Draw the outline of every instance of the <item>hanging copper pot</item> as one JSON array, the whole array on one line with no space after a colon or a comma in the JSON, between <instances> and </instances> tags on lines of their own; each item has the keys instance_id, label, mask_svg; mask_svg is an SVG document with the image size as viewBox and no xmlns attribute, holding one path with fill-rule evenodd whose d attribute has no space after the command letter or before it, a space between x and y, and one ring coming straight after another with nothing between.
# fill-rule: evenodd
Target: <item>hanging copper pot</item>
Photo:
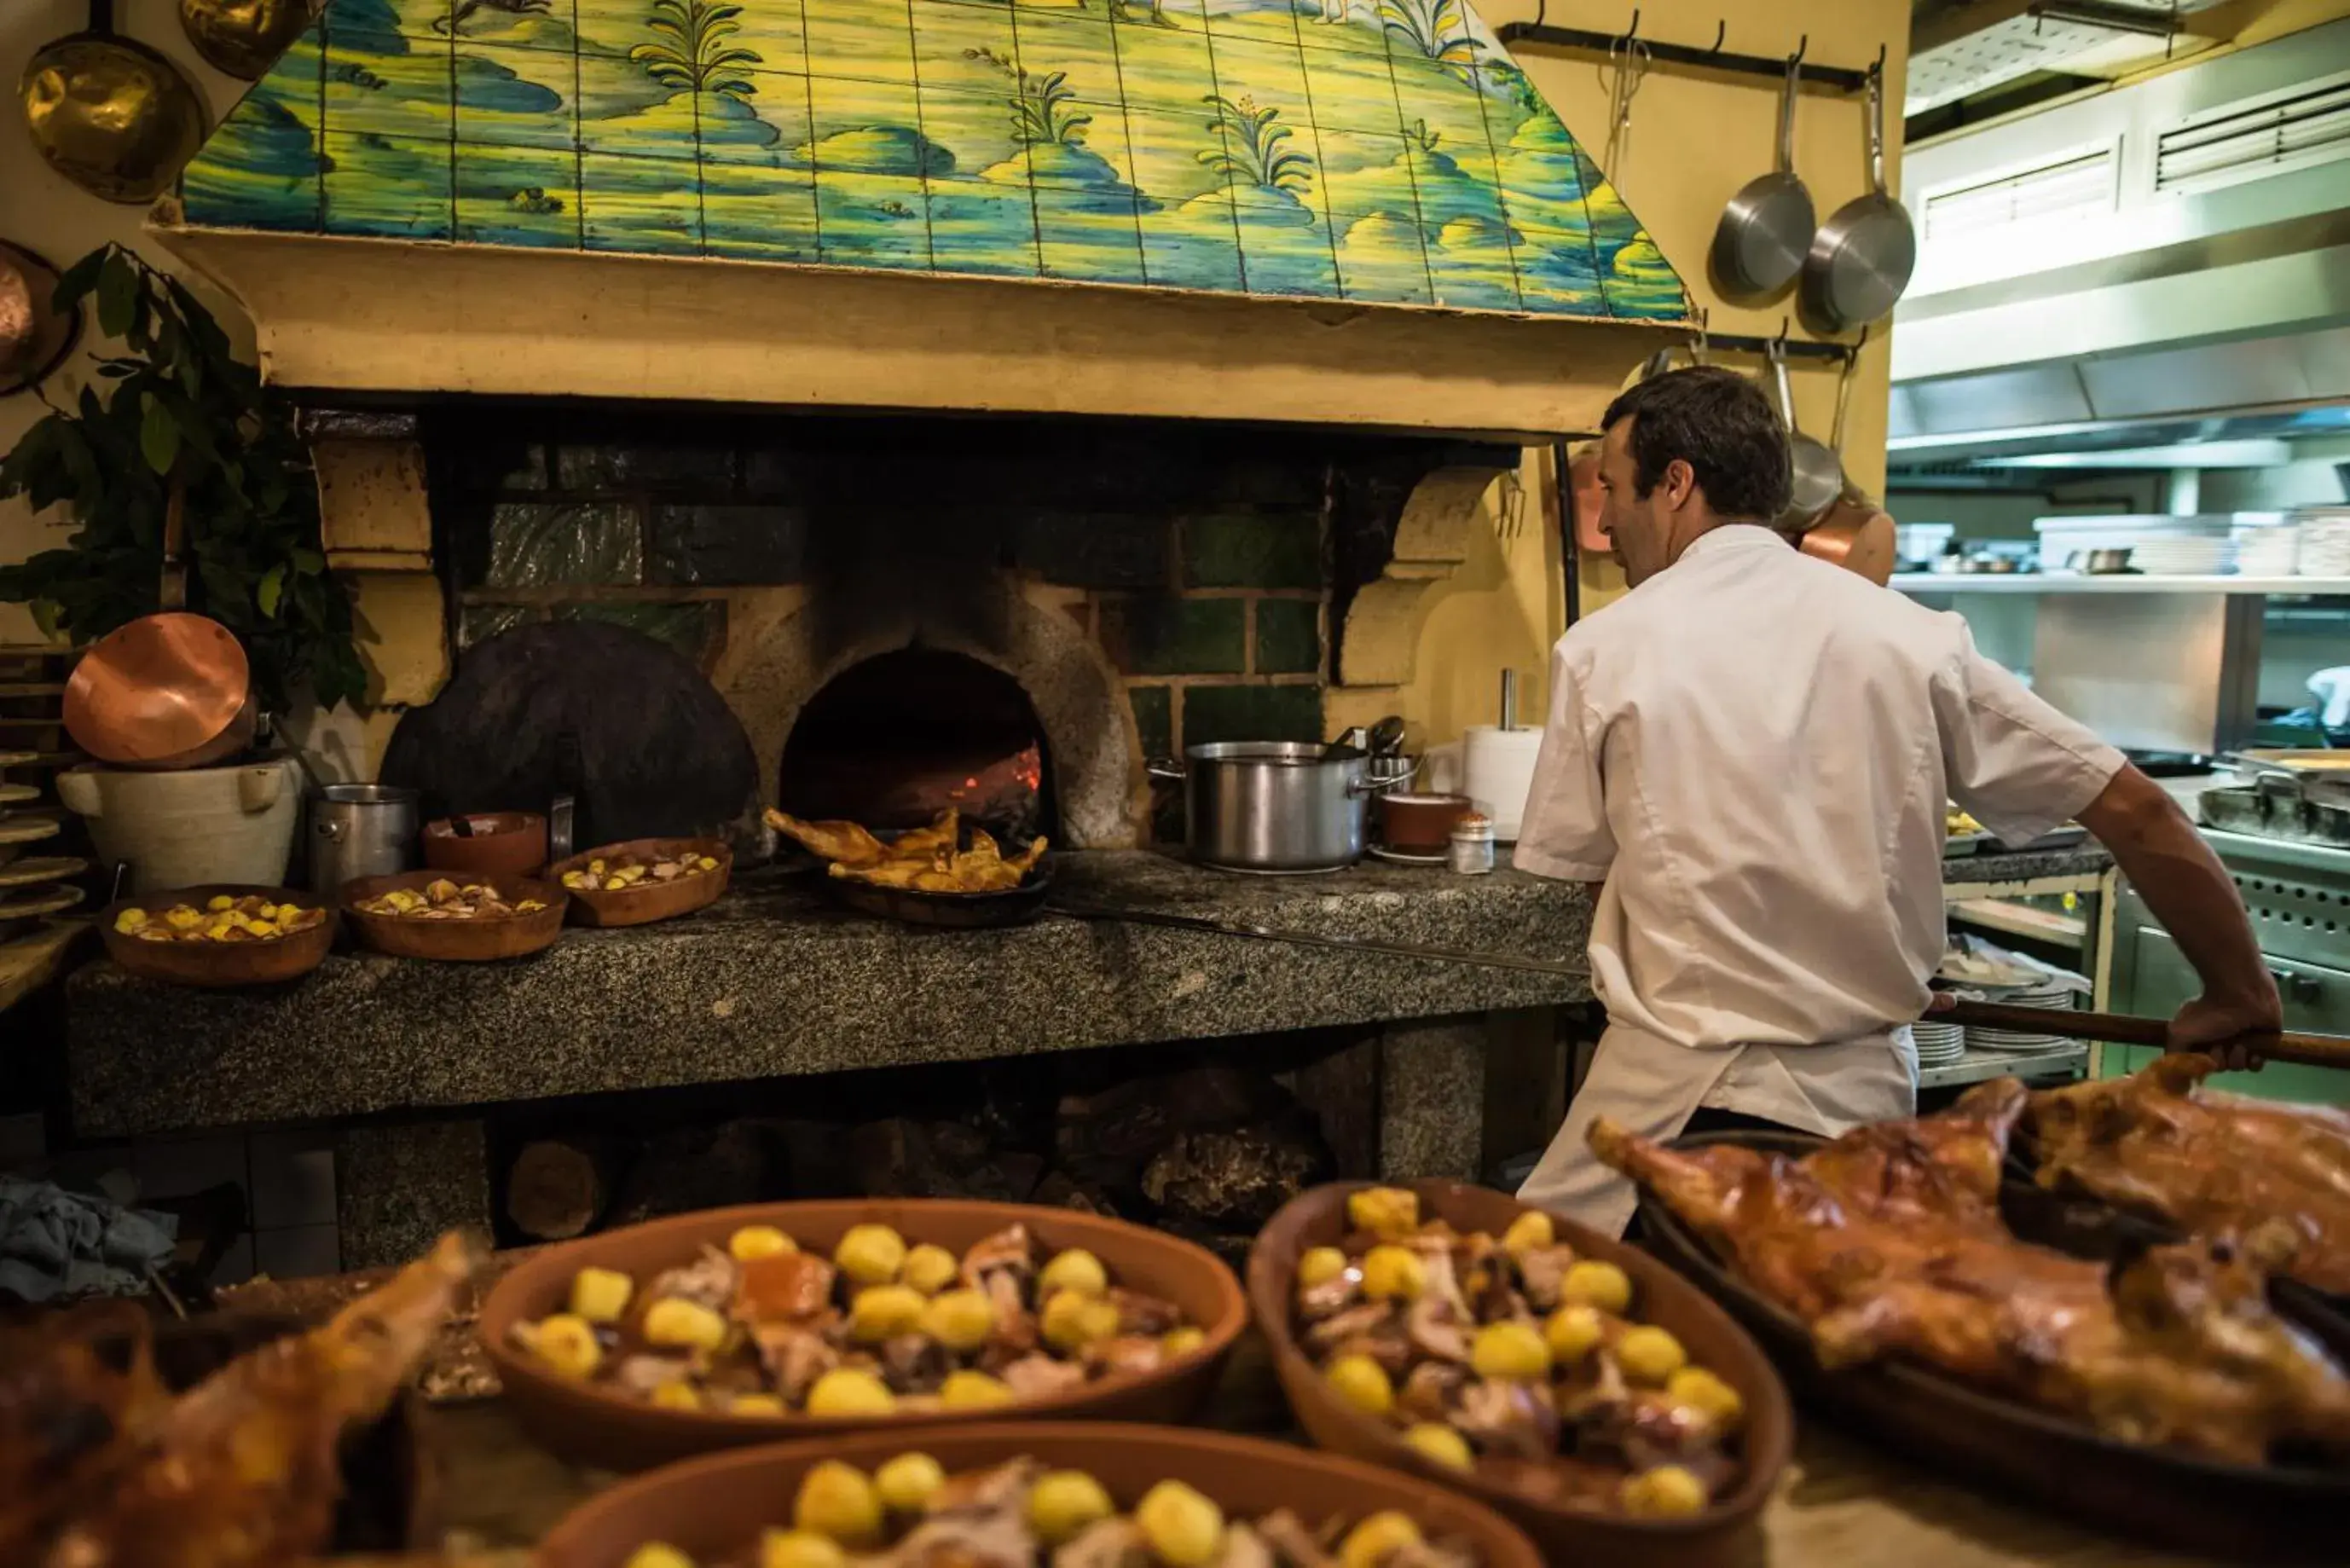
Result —
<instances>
[{"instance_id":1,"label":"hanging copper pot","mask_svg":"<svg viewBox=\"0 0 2350 1568\"><path fill-rule=\"evenodd\" d=\"M207 125L204 103L175 66L159 52L113 32L113 0L90 0L88 29L44 46L28 60L18 85L19 103L36 145L47 161L64 177L105 200L131 204L147 202L167 191L205 139Z\"/></svg>"},{"instance_id":2,"label":"hanging copper pot","mask_svg":"<svg viewBox=\"0 0 2350 1568\"><path fill-rule=\"evenodd\" d=\"M37 253L0 239L0 397L35 386L57 369L69 354L80 331L83 314L78 308L60 313L52 303L60 274Z\"/></svg>"},{"instance_id":3,"label":"hanging copper pot","mask_svg":"<svg viewBox=\"0 0 2350 1568\"><path fill-rule=\"evenodd\" d=\"M222 761L250 745L257 723L246 653L227 628L209 618L186 611L185 484L174 479L166 505L160 613L138 618L98 640L76 664L62 701L64 723L78 746L102 763L153 771L200 767Z\"/></svg>"},{"instance_id":4,"label":"hanging copper pot","mask_svg":"<svg viewBox=\"0 0 2350 1568\"><path fill-rule=\"evenodd\" d=\"M180 0L179 12L182 29L200 56L216 69L246 81L262 78L312 21L316 8L311 0Z\"/></svg>"}]
</instances>

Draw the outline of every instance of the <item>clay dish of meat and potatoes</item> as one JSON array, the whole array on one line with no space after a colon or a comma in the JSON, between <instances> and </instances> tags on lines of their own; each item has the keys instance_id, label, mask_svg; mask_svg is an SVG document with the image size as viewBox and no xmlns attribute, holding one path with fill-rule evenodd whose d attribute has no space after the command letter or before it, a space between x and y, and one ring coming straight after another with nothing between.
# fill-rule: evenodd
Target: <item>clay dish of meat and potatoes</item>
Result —
<instances>
[{"instance_id":1,"label":"clay dish of meat and potatoes","mask_svg":"<svg viewBox=\"0 0 2350 1568\"><path fill-rule=\"evenodd\" d=\"M2337 1322L2287 1312L2268 1288L2313 1239L2289 1204L2166 1243L2101 1250L2072 1220L2002 1187L2010 1135L2035 1099L2052 1125L2059 1104L2006 1078L1977 1085L1940 1115L1861 1127L1830 1142L1764 1134L1721 1134L1665 1147L1602 1120L1590 1134L1598 1157L1641 1183L1653 1243L1702 1281L1772 1345L1825 1407L1941 1469L1969 1473L2002 1490L2181 1549L2350 1561L2350 1336ZM2159 1158L2229 1158L2222 1141L2199 1155L2183 1144ZM2094 1115L2095 1092L2061 1103Z\"/></svg>"},{"instance_id":2,"label":"clay dish of meat and potatoes","mask_svg":"<svg viewBox=\"0 0 2350 1568\"><path fill-rule=\"evenodd\" d=\"M333 912L286 888L209 884L121 901L100 912L99 924L109 957L130 973L172 982L207 988L277 982L293 979L317 966L331 948L334 933Z\"/></svg>"},{"instance_id":3,"label":"clay dish of meat and potatoes","mask_svg":"<svg viewBox=\"0 0 2350 1568\"><path fill-rule=\"evenodd\" d=\"M352 929L366 946L397 956L432 960L472 961L502 959L536 952L551 944L560 934L568 897L558 885L505 874L483 873L453 877L443 871L421 870L358 879L345 885L338 895Z\"/></svg>"},{"instance_id":4,"label":"clay dish of meat and potatoes","mask_svg":"<svg viewBox=\"0 0 2350 1568\"><path fill-rule=\"evenodd\" d=\"M1008 854L985 829L964 826L958 812L950 808L929 825L885 841L860 825L844 821L806 822L772 808L764 812L765 822L825 862L830 877L876 888L950 896L1005 892L1020 887L1036 870L1049 844L1042 836Z\"/></svg>"},{"instance_id":5,"label":"clay dish of meat and potatoes","mask_svg":"<svg viewBox=\"0 0 2350 1568\"><path fill-rule=\"evenodd\" d=\"M1489 1189L1422 1181L1390 1187L1333 1185L1302 1195L1261 1233L1249 1262L1251 1302L1299 1420L1321 1446L1414 1469L1482 1498L1524 1526L1553 1556L1638 1551L1659 1562L1707 1562L1729 1546L1761 1507L1789 1452L1793 1423L1784 1390L1755 1344L1702 1294L1643 1253Z\"/></svg>"},{"instance_id":6,"label":"clay dish of meat and potatoes","mask_svg":"<svg viewBox=\"0 0 2350 1568\"><path fill-rule=\"evenodd\" d=\"M543 1568L1537 1568L1543 1559L1522 1532L1474 1501L1411 1477L1290 1445L1215 1432L1107 1423L1002 1422L934 1430L916 1438L877 1432L702 1457L620 1483L590 1500L546 1535L537 1560Z\"/></svg>"},{"instance_id":7,"label":"clay dish of meat and potatoes","mask_svg":"<svg viewBox=\"0 0 2350 1568\"><path fill-rule=\"evenodd\" d=\"M571 918L580 924L601 927L632 926L679 916L709 906L728 889L733 857L722 839L704 837L660 838L655 836L602 846L555 863L543 875L563 887L572 898Z\"/></svg>"},{"instance_id":8,"label":"clay dish of meat and potatoes","mask_svg":"<svg viewBox=\"0 0 2350 1568\"><path fill-rule=\"evenodd\" d=\"M913 1428L989 1416L1063 1415L1180 1421L1203 1399L1247 1316L1236 1280L1209 1251L1176 1238L1105 1217L1010 1203L905 1199L774 1203L684 1215L553 1247L506 1276L483 1307L482 1335L513 1402L536 1436L560 1453L628 1469L703 1450L866 1427Z\"/></svg>"}]
</instances>

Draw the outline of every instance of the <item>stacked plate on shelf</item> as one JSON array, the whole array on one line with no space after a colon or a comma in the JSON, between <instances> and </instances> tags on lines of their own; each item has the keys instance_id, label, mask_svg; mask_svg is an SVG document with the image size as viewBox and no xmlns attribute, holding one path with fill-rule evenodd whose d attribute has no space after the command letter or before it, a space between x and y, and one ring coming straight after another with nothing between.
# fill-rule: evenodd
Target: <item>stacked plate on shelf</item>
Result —
<instances>
[{"instance_id":1,"label":"stacked plate on shelf","mask_svg":"<svg viewBox=\"0 0 2350 1568\"><path fill-rule=\"evenodd\" d=\"M1912 1033L1920 1069L1953 1064L1962 1057L1965 1044L1965 1030L1959 1023L1926 1019L1912 1024Z\"/></svg>"},{"instance_id":2,"label":"stacked plate on shelf","mask_svg":"<svg viewBox=\"0 0 2350 1568\"><path fill-rule=\"evenodd\" d=\"M2303 529L2295 524L2282 523L2237 528L2235 563L2239 575L2258 577L2280 577L2299 575Z\"/></svg>"},{"instance_id":3,"label":"stacked plate on shelf","mask_svg":"<svg viewBox=\"0 0 2350 1568\"><path fill-rule=\"evenodd\" d=\"M2020 1032L1970 1025L1963 1030L1966 1048L2016 1053L2041 1053L2057 1049L2068 1043L2067 1035ZM2074 993L2068 986L2052 982L2045 985L2013 989L1983 988L1984 1000L2019 1007L2070 1011L2074 1008Z\"/></svg>"},{"instance_id":4,"label":"stacked plate on shelf","mask_svg":"<svg viewBox=\"0 0 2350 1568\"><path fill-rule=\"evenodd\" d=\"M2303 513L2298 527L2300 542L2298 571L2301 575L2333 577L2350 576L2350 509L2324 509Z\"/></svg>"},{"instance_id":5,"label":"stacked plate on shelf","mask_svg":"<svg viewBox=\"0 0 2350 1568\"><path fill-rule=\"evenodd\" d=\"M2223 574L2232 569L2236 549L2235 541L2226 535L2210 535L2174 534L2157 535L2132 545L2129 566L2142 574L2158 576L2204 576Z\"/></svg>"}]
</instances>

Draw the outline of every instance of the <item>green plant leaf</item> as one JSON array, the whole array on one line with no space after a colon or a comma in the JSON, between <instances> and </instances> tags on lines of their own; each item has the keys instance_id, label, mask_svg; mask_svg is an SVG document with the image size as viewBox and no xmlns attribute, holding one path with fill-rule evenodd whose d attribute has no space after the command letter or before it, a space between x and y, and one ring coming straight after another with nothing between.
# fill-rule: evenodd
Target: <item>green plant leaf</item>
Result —
<instances>
[{"instance_id":1,"label":"green plant leaf","mask_svg":"<svg viewBox=\"0 0 2350 1568\"><path fill-rule=\"evenodd\" d=\"M61 313L70 311L78 306L97 285L109 246L99 246L88 253L61 274L57 286L52 293L53 306Z\"/></svg>"},{"instance_id":2,"label":"green plant leaf","mask_svg":"<svg viewBox=\"0 0 2350 1568\"><path fill-rule=\"evenodd\" d=\"M277 613L287 568L282 564L273 567L263 576L255 592L255 602L264 616L276 618Z\"/></svg>"},{"instance_id":3,"label":"green plant leaf","mask_svg":"<svg viewBox=\"0 0 2350 1568\"><path fill-rule=\"evenodd\" d=\"M44 639L54 641L58 639L60 628L58 618L61 607L55 600L45 598L33 598L26 607Z\"/></svg>"},{"instance_id":4,"label":"green plant leaf","mask_svg":"<svg viewBox=\"0 0 2350 1568\"><path fill-rule=\"evenodd\" d=\"M98 288L99 327L109 337L123 337L130 332L135 319L141 281L133 265L119 251L109 250L103 265Z\"/></svg>"},{"instance_id":5,"label":"green plant leaf","mask_svg":"<svg viewBox=\"0 0 2350 1568\"><path fill-rule=\"evenodd\" d=\"M140 447L151 471L159 475L168 474L177 458L181 444L181 426L172 410L159 400L151 396L143 400L144 410L140 431Z\"/></svg>"}]
</instances>

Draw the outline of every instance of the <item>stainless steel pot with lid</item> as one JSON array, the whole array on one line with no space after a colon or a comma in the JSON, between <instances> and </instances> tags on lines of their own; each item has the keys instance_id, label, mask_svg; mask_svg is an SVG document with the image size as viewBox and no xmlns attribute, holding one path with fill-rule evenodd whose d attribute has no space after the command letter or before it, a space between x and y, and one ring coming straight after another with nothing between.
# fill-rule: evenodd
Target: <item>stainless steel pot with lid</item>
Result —
<instances>
[{"instance_id":1,"label":"stainless steel pot with lid","mask_svg":"<svg viewBox=\"0 0 2350 1568\"><path fill-rule=\"evenodd\" d=\"M1162 759L1149 763L1151 775L1185 784L1187 839L1193 858L1219 868L1254 873L1300 873L1336 869L1359 862L1366 851L1367 803L1370 795L1402 785L1410 776L1410 766L1400 758L1377 757L1353 746L1293 742L1232 742L1188 746L1181 764Z\"/></svg>"}]
</instances>

